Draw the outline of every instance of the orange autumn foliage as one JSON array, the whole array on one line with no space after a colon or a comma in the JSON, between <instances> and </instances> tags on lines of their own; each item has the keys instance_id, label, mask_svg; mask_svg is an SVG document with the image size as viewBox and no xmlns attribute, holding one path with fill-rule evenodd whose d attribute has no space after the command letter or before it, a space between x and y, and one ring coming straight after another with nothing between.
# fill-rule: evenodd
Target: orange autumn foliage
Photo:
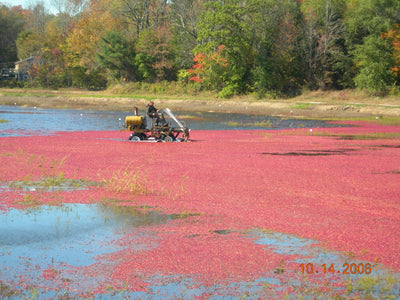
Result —
<instances>
[{"instance_id":1,"label":"orange autumn foliage","mask_svg":"<svg viewBox=\"0 0 400 300\"><path fill-rule=\"evenodd\" d=\"M383 34L382 37L390 40L393 46L393 50L394 52L393 54L395 65L396 66L392 67L392 71L393 71L395 76L399 76L400 75L399 71L400 61L400 26L399 24L395 24L389 32Z\"/></svg>"},{"instance_id":2,"label":"orange autumn foliage","mask_svg":"<svg viewBox=\"0 0 400 300\"><path fill-rule=\"evenodd\" d=\"M223 52L224 52L225 46L221 44L216 51L209 54L207 53L200 53L196 55L193 59L194 63L191 69L187 70L190 75L190 80L196 82L208 81L213 80L215 75L219 76L225 69L228 65L228 62Z\"/></svg>"}]
</instances>

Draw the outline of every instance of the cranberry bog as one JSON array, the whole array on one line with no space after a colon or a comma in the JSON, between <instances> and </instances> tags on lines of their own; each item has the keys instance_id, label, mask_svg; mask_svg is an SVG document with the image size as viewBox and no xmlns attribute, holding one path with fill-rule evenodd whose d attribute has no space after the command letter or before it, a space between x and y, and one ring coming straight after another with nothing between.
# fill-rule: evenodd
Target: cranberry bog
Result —
<instances>
[{"instance_id":1,"label":"cranberry bog","mask_svg":"<svg viewBox=\"0 0 400 300\"><path fill-rule=\"evenodd\" d=\"M98 131L60 131L44 135L11 133L0 138L0 298L19 298L173 299L268 299L287 298L326 299L397 299L400 295L400 163L400 127L352 121L345 127L334 124L329 128L307 128L268 130L192 130L189 143L145 143L128 141L129 132L116 130Z\"/></svg>"}]
</instances>

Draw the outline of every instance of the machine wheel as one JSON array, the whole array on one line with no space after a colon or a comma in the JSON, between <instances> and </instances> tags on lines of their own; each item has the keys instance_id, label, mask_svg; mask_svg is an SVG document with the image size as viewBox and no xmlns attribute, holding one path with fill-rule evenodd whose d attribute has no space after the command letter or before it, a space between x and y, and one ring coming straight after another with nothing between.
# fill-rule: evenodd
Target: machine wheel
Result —
<instances>
[{"instance_id":1,"label":"machine wheel","mask_svg":"<svg viewBox=\"0 0 400 300\"><path fill-rule=\"evenodd\" d=\"M166 134L162 134L160 138L162 139L160 140L167 142L167 141L170 142L174 142L175 140L175 138L173 134L169 134L168 138Z\"/></svg>"},{"instance_id":2,"label":"machine wheel","mask_svg":"<svg viewBox=\"0 0 400 300\"><path fill-rule=\"evenodd\" d=\"M140 135L136 134L132 134L129 136L129 140L132 141L136 141L134 142L138 141L141 141L142 139Z\"/></svg>"}]
</instances>

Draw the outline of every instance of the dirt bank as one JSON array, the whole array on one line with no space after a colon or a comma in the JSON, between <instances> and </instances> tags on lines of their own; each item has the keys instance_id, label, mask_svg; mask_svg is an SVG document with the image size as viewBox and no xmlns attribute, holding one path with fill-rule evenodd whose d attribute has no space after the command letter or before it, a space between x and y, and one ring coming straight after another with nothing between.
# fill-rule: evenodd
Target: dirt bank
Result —
<instances>
[{"instance_id":1,"label":"dirt bank","mask_svg":"<svg viewBox=\"0 0 400 300\"><path fill-rule=\"evenodd\" d=\"M154 100L159 108L168 107L176 111L209 111L233 113L248 113L305 118L360 118L372 116L400 117L400 97L368 97L357 94L353 91L327 92L315 92L289 99L265 99L257 100L251 97L239 97L227 100L195 97L174 97L162 95L143 96L129 95L115 95L105 92L96 92L77 90L59 90L55 91L47 90L5 89L0 89L0 105L21 105L51 108L94 109L103 110L120 110L129 111L136 107L143 109L149 100Z\"/></svg>"}]
</instances>

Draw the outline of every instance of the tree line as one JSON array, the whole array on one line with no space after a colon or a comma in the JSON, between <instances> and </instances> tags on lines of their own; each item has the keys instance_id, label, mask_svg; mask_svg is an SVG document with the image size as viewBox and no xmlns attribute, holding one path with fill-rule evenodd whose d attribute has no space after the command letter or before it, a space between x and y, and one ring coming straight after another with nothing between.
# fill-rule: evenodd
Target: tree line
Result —
<instances>
[{"instance_id":1,"label":"tree line","mask_svg":"<svg viewBox=\"0 0 400 300\"><path fill-rule=\"evenodd\" d=\"M267 96L286 97L296 95L303 89L337 90L351 88L363 89L373 94L384 94L398 90L400 57L400 0L126 0L58 0L59 10L56 14L49 13L41 2L29 9L0 5L0 65L35 56L35 61L28 71L30 84L48 87L65 87L104 88L114 83L138 82L142 83L169 82L215 92L223 98L239 94L257 93L260 97Z\"/></svg>"}]
</instances>

